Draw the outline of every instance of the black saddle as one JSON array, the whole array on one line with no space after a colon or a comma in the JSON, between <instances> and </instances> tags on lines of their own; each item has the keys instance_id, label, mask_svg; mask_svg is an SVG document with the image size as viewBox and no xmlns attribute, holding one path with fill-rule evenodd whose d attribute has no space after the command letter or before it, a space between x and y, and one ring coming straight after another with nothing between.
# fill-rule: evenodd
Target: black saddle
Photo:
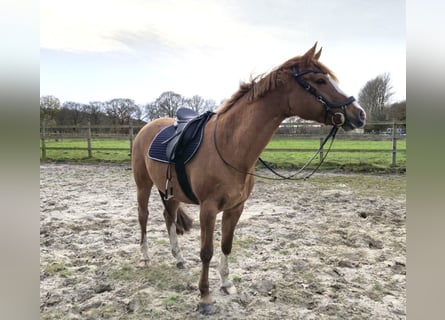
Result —
<instances>
[{"instance_id":1,"label":"black saddle","mask_svg":"<svg viewBox=\"0 0 445 320\"><path fill-rule=\"evenodd\" d=\"M175 133L167 140L163 143L167 143L166 154L167 159L172 163L176 163L178 158L185 163L189 161L194 154L184 154L184 152L191 143L196 141L197 135L202 133L203 127L213 114L213 112L207 112L200 115L194 110L186 108L179 108L177 111L177 123L175 126ZM198 145L201 142L199 138Z\"/></svg>"},{"instance_id":2,"label":"black saddle","mask_svg":"<svg viewBox=\"0 0 445 320\"><path fill-rule=\"evenodd\" d=\"M198 201L191 188L185 170L185 164L194 156L200 145L203 137L204 128L209 119L213 116L214 112L209 111L200 115L196 112L190 109L184 108L180 108L177 112L177 119L176 124L167 127L160 131L153 141L149 149L148 156L152 159L163 162L175 164L175 168L179 184L188 198L198 204ZM169 195L166 189L165 197L167 200Z\"/></svg>"},{"instance_id":3,"label":"black saddle","mask_svg":"<svg viewBox=\"0 0 445 320\"><path fill-rule=\"evenodd\" d=\"M199 114L195 111L191 109L187 108L178 108L176 116L177 116L178 122L187 122L192 119L198 116Z\"/></svg>"}]
</instances>

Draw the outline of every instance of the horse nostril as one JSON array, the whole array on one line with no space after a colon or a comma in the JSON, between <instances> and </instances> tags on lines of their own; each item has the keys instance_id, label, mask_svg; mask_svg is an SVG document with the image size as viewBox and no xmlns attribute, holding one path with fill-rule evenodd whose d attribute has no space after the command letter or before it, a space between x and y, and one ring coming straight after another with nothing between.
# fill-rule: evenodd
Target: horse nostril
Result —
<instances>
[{"instance_id":1,"label":"horse nostril","mask_svg":"<svg viewBox=\"0 0 445 320\"><path fill-rule=\"evenodd\" d=\"M365 121L366 119L366 114L362 109L359 114L359 117L361 121Z\"/></svg>"}]
</instances>

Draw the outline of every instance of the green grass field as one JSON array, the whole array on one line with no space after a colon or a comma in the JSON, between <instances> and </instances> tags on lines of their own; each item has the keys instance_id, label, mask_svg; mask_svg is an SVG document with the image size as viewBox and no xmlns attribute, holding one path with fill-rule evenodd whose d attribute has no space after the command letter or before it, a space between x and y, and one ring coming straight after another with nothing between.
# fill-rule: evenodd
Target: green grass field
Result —
<instances>
[{"instance_id":1,"label":"green grass field","mask_svg":"<svg viewBox=\"0 0 445 320\"><path fill-rule=\"evenodd\" d=\"M391 166L392 158L392 141L342 140L335 140L331 150L320 170L338 170L356 172L364 171L369 172L404 172L406 168L406 140L397 141L397 159L395 168ZM94 139L91 143L92 149L92 158L88 158L88 150L46 150L46 161L93 163L103 162L114 163L130 163L130 158L129 154L130 148L129 140ZM275 168L288 169L297 169L303 166L312 156L321 143L316 139L272 138L261 157ZM71 148L87 148L87 141L78 139L65 139L61 141L46 141L46 147ZM284 151L282 149L309 149L314 151ZM125 150L93 150L97 148L121 148ZM345 152L335 151L343 149L356 150L353 152ZM313 162L312 168L319 162L318 156ZM369 150L383 150L387 152L370 152ZM329 141L325 148L329 147ZM42 151L40 157L42 161Z\"/></svg>"},{"instance_id":2,"label":"green grass field","mask_svg":"<svg viewBox=\"0 0 445 320\"><path fill-rule=\"evenodd\" d=\"M331 149L320 170L324 170L365 171L406 171L406 140L397 141L396 167L391 167L392 159L392 141L345 140L335 140ZM319 140L313 139L302 139L279 138L271 140L266 149L261 156L264 160L279 168L298 169L310 159L320 144ZM301 151L297 152L287 151L277 151L281 149L314 149L310 152ZM319 156L313 162L312 168L319 162ZM351 152L344 152L339 150L351 150ZM330 141L325 146L325 150L328 148ZM377 150L388 150L383 152ZM376 153L371 151L376 150Z\"/></svg>"}]
</instances>

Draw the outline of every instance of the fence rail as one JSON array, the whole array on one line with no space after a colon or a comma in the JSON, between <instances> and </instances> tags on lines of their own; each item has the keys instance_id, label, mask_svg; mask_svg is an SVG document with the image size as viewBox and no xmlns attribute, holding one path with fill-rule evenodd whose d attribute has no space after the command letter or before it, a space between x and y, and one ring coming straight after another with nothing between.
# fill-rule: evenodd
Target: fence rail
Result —
<instances>
[{"instance_id":1,"label":"fence rail","mask_svg":"<svg viewBox=\"0 0 445 320\"><path fill-rule=\"evenodd\" d=\"M93 157L93 151L126 151L130 156L132 148L135 134L142 128L141 126L123 125L107 126L103 125L61 126L57 126L47 127L42 125L40 129L40 140L41 160L47 160L47 150L86 151L89 159ZM396 166L398 152L406 152L406 149L397 149L397 140L406 139L400 128L405 128L405 123L390 122L378 123L378 125L387 126L387 130L383 134L357 133L338 133L336 138L348 140L385 140L391 143L391 148L383 149L350 149L346 148L340 149L333 148L329 152L358 153L356 152L371 153L392 153L391 166ZM313 123L297 124L292 125L287 123L281 126L276 133L276 137L285 136L312 139L320 139L320 145L322 140L328 129ZM124 148L110 147L92 147L92 140L95 139L108 139L129 140L129 146ZM86 147L54 146L47 146L46 142L51 139L58 141L62 141L65 139L73 139L86 140ZM265 148L264 152L316 152L315 148ZM326 150L322 150L322 154Z\"/></svg>"}]
</instances>

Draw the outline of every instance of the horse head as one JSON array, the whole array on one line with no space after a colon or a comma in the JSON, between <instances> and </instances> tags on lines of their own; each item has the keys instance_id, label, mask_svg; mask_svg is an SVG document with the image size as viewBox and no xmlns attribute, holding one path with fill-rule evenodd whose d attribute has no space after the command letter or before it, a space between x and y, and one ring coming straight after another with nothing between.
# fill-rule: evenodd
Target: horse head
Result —
<instances>
[{"instance_id":1,"label":"horse head","mask_svg":"<svg viewBox=\"0 0 445 320\"><path fill-rule=\"evenodd\" d=\"M280 69L287 75L287 79L283 82L289 93L289 116L297 115L302 118L340 127L347 131L364 127L366 120L366 114L364 110L355 99L354 97L346 95L339 87L335 75L324 65L319 60L322 50L316 51L316 44L302 56L291 59L283 64Z\"/></svg>"}]
</instances>

